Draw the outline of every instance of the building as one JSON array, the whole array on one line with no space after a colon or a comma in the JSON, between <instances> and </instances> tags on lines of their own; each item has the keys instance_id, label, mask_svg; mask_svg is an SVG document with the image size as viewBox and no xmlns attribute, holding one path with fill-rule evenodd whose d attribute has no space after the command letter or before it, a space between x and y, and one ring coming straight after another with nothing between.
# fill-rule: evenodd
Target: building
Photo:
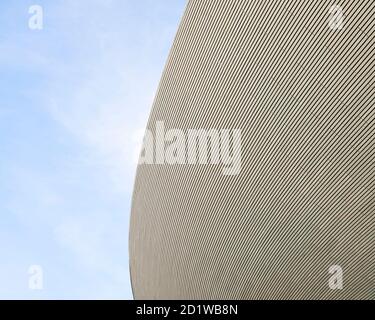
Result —
<instances>
[{"instance_id":1,"label":"building","mask_svg":"<svg viewBox=\"0 0 375 320\"><path fill-rule=\"evenodd\" d=\"M241 171L234 175L224 175L222 164L144 164L139 166L134 189L130 235L130 269L135 299L374 299L374 218L375 164L374 51L374 1L283 1L239 0L211 1L189 0L160 82L147 128L153 131L157 122L163 121L166 128L216 130L241 129Z\"/></svg>"}]
</instances>

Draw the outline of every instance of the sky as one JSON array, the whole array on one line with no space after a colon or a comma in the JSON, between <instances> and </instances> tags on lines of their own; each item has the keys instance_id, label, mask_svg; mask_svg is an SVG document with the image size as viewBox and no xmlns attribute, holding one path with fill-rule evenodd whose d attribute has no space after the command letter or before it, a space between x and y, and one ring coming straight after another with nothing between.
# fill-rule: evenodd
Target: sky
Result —
<instances>
[{"instance_id":1,"label":"sky","mask_svg":"<svg viewBox=\"0 0 375 320\"><path fill-rule=\"evenodd\" d=\"M0 299L132 299L128 265L128 234L132 189L134 181L137 157L140 151L140 138L145 129L155 93L170 49L186 4L185 0L49 0L17 1L3 0L0 4ZM43 9L42 29L31 29L29 23L35 12L28 13L33 4Z\"/></svg>"}]
</instances>

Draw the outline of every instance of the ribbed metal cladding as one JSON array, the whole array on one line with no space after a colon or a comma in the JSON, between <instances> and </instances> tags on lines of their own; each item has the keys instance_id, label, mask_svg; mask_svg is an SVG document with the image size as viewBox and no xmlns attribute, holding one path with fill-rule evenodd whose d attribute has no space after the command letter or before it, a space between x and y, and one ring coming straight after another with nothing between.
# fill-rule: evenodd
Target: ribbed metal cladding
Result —
<instances>
[{"instance_id":1,"label":"ribbed metal cladding","mask_svg":"<svg viewBox=\"0 0 375 320\"><path fill-rule=\"evenodd\" d=\"M242 129L242 169L239 175L225 176L218 165L139 165L134 189L130 233L130 266L134 297L138 299L374 299L374 136L375 132L374 87L374 1L334 1L190 0L187 5L161 80L148 124L149 130L154 130L156 121L164 121L167 128ZM343 268L343 290L333 290L328 286L329 268L334 264ZM342 30L334 30L329 27L330 6L338 4L344 11Z\"/></svg>"}]
</instances>

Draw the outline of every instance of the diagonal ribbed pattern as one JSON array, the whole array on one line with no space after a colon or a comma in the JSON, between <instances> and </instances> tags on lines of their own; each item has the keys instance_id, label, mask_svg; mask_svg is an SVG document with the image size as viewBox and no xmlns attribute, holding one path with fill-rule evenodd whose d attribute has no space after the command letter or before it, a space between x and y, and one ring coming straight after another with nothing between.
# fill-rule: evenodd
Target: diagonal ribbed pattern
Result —
<instances>
[{"instance_id":1,"label":"diagonal ribbed pattern","mask_svg":"<svg viewBox=\"0 0 375 320\"><path fill-rule=\"evenodd\" d=\"M130 266L135 299L374 299L374 186L375 182L374 35L375 1L290 1L232 0L218 1L190 0L187 6L161 80L148 125L154 131L156 121L162 120L170 128L202 128L207 129L238 128L242 129L242 170L238 176L224 176L219 165L139 165L134 191L130 235ZM344 272L344 290L331 290L328 285L330 265L340 265ZM330 7L334 4L340 5L344 11L343 30L334 30L329 27Z\"/></svg>"}]
</instances>

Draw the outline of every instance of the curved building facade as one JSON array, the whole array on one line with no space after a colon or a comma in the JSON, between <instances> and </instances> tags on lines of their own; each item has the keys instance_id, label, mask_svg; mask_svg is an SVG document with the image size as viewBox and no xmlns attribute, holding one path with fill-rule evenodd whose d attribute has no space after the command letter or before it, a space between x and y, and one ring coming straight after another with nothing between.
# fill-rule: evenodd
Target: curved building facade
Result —
<instances>
[{"instance_id":1,"label":"curved building facade","mask_svg":"<svg viewBox=\"0 0 375 320\"><path fill-rule=\"evenodd\" d=\"M374 28L375 1L286 1L236 0L214 1L189 0L160 82L148 125L150 132L156 132L161 121L165 132L172 129L179 133L195 130L212 131L241 130L240 150L234 155L234 144L229 148L240 166L230 174L225 174L223 162L197 163L175 159L174 163L157 161L139 165L134 189L130 233L130 270L135 299L374 299L374 195L375 187ZM212 160L216 154L210 150L207 157ZM218 153L223 154L225 148L221 144ZM166 145L176 142L166 138Z\"/></svg>"}]
</instances>

